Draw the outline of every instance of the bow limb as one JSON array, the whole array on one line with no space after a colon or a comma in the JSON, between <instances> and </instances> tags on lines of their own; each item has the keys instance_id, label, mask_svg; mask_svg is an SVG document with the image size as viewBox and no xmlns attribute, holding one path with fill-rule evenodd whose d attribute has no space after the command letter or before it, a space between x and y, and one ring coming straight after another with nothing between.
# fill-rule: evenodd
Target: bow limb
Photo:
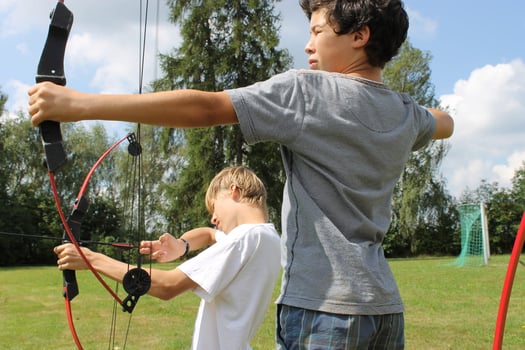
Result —
<instances>
[{"instance_id":1,"label":"bow limb","mask_svg":"<svg viewBox=\"0 0 525 350\"><path fill-rule=\"evenodd\" d=\"M525 212L523 212L522 218L518 229L507 270L502 290L496 323L493 345L493 350L502 350L505 325L506 321L508 308L516 271L521 253L522 253L525 240Z\"/></svg>"},{"instance_id":2,"label":"bow limb","mask_svg":"<svg viewBox=\"0 0 525 350\"><path fill-rule=\"evenodd\" d=\"M97 168L110 153L126 140L130 142L128 148L128 152L133 156L139 156L141 149L140 145L136 141L134 134L128 134L127 136L119 140L103 153L91 168L86 177L77 196L73 209L67 220L62 208L54 174L50 170L49 175L53 195L57 210L65 231L68 240L73 244L88 268L117 303L121 305L124 311L132 312L140 296L146 293L149 289L151 282L149 274L140 268L132 269L124 276L124 285L127 292L129 293L126 299L122 300L118 295L107 283L89 261L80 246L79 240L81 224L89 207L89 201L86 195L87 189L90 181ZM74 289L71 289L71 284L64 277L64 292L66 312L69 326L71 332L78 349L83 349L75 329L72 315L71 304L72 297L68 294L72 291L78 293L78 288L75 280ZM133 247L128 244L118 245L125 249L130 249ZM75 277L74 270L69 270ZM127 281L128 287L126 289L126 282ZM130 290L129 284L133 288ZM140 290L138 286L142 286Z\"/></svg>"},{"instance_id":3,"label":"bow limb","mask_svg":"<svg viewBox=\"0 0 525 350\"><path fill-rule=\"evenodd\" d=\"M101 284L120 305L125 305L116 292L113 291L88 260L80 247L79 241L80 235L80 230L83 219L89 208L89 201L86 195L87 188L92 177L98 167L107 156L125 140L130 140L132 134L130 134L119 140L103 153L91 168L86 177L78 194L72 211L69 217L66 219L61 206L55 179L53 173L50 171L50 181L54 198L59 215L64 227L65 233L68 239L76 248L78 252L90 270ZM70 301L78 292L78 286L74 285L76 289L72 290L65 278L64 291L64 296ZM77 293L72 297L68 294L72 291Z\"/></svg>"},{"instance_id":4,"label":"bow limb","mask_svg":"<svg viewBox=\"0 0 525 350\"><path fill-rule=\"evenodd\" d=\"M147 289L141 294L137 296L138 291L129 291L124 284L126 291L131 294L123 301L118 295L106 282L88 260L80 247L79 241L81 224L89 206L89 201L86 195L87 188L92 177L98 167L108 155L126 140L129 142L128 149L128 153L135 157L141 155L141 147L136 139L135 134L131 133L116 142L101 155L91 168L86 176L76 199L72 212L66 221L59 202L58 192L54 180L51 181L57 207L67 235L92 273L118 304L122 306L123 310L131 313L139 297L144 294L149 290L149 284L147 284ZM137 272L141 279L148 279L149 275L143 272ZM132 281L137 281L139 278L132 275ZM131 245L122 245L123 248L129 249ZM123 281L129 280L128 274ZM148 276L144 276L144 273ZM134 271L135 269L129 270Z\"/></svg>"}]
</instances>

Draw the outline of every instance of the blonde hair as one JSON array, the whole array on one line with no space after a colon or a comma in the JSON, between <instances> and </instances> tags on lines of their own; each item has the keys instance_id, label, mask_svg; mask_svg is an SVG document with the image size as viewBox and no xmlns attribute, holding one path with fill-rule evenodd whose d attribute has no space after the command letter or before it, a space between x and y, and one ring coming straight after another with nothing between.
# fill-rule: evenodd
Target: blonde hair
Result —
<instances>
[{"instance_id":1,"label":"blonde hair","mask_svg":"<svg viewBox=\"0 0 525 350\"><path fill-rule=\"evenodd\" d=\"M267 197L267 193L264 184L257 176L254 172L247 168L242 166L235 166L226 168L219 172L212 180L207 190L205 198L207 210L213 215L214 207L214 202L217 197L217 194L222 190L228 190L231 184L233 184L238 188L241 202L245 202L255 207L263 210L267 219L268 217L268 213L266 201Z\"/></svg>"}]
</instances>

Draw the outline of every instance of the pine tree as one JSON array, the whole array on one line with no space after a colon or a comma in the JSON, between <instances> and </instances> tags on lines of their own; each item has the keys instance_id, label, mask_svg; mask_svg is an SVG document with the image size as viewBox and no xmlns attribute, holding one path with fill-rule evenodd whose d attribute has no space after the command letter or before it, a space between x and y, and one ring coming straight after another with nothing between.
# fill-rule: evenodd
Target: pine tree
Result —
<instances>
[{"instance_id":1,"label":"pine tree","mask_svg":"<svg viewBox=\"0 0 525 350\"><path fill-rule=\"evenodd\" d=\"M278 49L279 39L277 27L279 16L275 14L274 1L186 0L168 1L171 10L171 22L180 25L183 44L171 54L161 55L161 66L165 75L153 85L155 90L167 90L185 88L214 91L245 86L270 77L289 68L291 60L287 50ZM165 189L169 204L165 214L172 225L171 230L176 233L197 226L209 224L209 215L205 210L204 197L207 186L215 174L227 165L246 165L256 172L266 184L269 196L268 202L273 219L279 213L284 175L280 159L279 147L274 144L259 144L251 147L246 144L237 125L179 131L172 130L163 138L172 142L182 142L184 146L184 165L172 173L170 186Z\"/></svg>"},{"instance_id":2,"label":"pine tree","mask_svg":"<svg viewBox=\"0 0 525 350\"><path fill-rule=\"evenodd\" d=\"M394 193L393 206L393 220L386 238L386 250L391 254L418 254L432 252L448 253L443 250L452 249L449 243L453 240L456 213L452 205L452 198L445 192L445 184L439 172L439 167L449 148L448 141L430 141L427 146L411 154L404 171ZM400 53L384 68L383 77L386 84L393 90L409 94L421 105L428 107L435 107L439 104L435 97L434 87L430 80L431 72L429 65L432 58L430 54L413 47L408 40L401 46ZM428 245L431 240L432 246Z\"/></svg>"}]
</instances>

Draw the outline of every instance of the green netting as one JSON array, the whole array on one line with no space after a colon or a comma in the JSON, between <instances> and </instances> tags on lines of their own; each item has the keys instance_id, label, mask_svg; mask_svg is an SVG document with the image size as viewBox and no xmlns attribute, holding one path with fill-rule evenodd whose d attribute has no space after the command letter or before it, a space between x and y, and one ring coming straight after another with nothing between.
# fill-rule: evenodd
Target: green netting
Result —
<instances>
[{"instance_id":1,"label":"green netting","mask_svg":"<svg viewBox=\"0 0 525 350\"><path fill-rule=\"evenodd\" d=\"M482 212L481 205L477 204L466 204L458 206L458 209L460 217L461 231L461 253L452 264L456 266L482 266L486 264L486 249L484 235L484 220L482 216Z\"/></svg>"}]
</instances>

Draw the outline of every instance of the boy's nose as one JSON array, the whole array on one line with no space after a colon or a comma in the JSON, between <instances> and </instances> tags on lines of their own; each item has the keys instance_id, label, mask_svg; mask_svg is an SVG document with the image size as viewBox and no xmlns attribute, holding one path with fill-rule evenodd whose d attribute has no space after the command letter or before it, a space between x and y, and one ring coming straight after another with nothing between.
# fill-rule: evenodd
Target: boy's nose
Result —
<instances>
[{"instance_id":1,"label":"boy's nose","mask_svg":"<svg viewBox=\"0 0 525 350\"><path fill-rule=\"evenodd\" d=\"M310 35L309 39L306 44L304 50L306 54L310 55L314 53L315 51L313 43L313 35Z\"/></svg>"},{"instance_id":2,"label":"boy's nose","mask_svg":"<svg viewBox=\"0 0 525 350\"><path fill-rule=\"evenodd\" d=\"M311 41L312 40L308 41L304 49L305 53L309 55L313 54L314 52L313 46L311 45Z\"/></svg>"}]
</instances>

